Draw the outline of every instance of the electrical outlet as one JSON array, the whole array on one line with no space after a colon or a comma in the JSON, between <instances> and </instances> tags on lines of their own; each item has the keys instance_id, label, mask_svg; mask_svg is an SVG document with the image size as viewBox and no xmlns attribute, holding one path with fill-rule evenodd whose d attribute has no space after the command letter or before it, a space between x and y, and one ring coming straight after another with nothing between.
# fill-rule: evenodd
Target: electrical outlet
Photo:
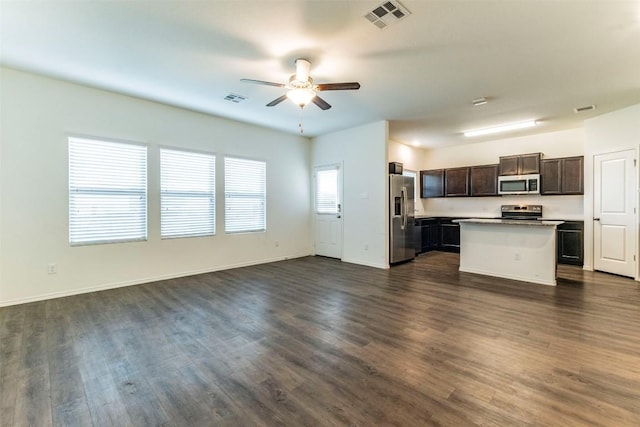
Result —
<instances>
[{"instance_id":1,"label":"electrical outlet","mask_svg":"<svg viewBox=\"0 0 640 427\"><path fill-rule=\"evenodd\" d=\"M275 247L279 247L279 241L275 241Z\"/></svg>"},{"instance_id":2,"label":"electrical outlet","mask_svg":"<svg viewBox=\"0 0 640 427\"><path fill-rule=\"evenodd\" d=\"M57 264L55 263L49 263L47 266L47 273L50 274L57 274Z\"/></svg>"},{"instance_id":3,"label":"electrical outlet","mask_svg":"<svg viewBox=\"0 0 640 427\"><path fill-rule=\"evenodd\" d=\"M521 259L521 254L516 252L515 254L514 252L514 260L516 261L520 261Z\"/></svg>"},{"instance_id":4,"label":"electrical outlet","mask_svg":"<svg viewBox=\"0 0 640 427\"><path fill-rule=\"evenodd\" d=\"M367 250L369 250L369 246L368 243L366 244L364 244L364 248L365 252Z\"/></svg>"}]
</instances>

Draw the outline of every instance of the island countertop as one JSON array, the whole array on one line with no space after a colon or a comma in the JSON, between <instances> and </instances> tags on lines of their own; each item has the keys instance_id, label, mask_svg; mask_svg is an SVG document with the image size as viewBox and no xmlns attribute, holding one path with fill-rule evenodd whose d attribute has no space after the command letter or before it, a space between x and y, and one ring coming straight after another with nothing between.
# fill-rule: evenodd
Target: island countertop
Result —
<instances>
[{"instance_id":1,"label":"island countertop","mask_svg":"<svg viewBox=\"0 0 640 427\"><path fill-rule=\"evenodd\" d=\"M554 227L560 225L564 223L564 221L538 220L528 220L506 219L477 218L470 218L468 219L457 219L452 221L455 223L463 223L486 224L516 225L529 226L537 226Z\"/></svg>"}]
</instances>

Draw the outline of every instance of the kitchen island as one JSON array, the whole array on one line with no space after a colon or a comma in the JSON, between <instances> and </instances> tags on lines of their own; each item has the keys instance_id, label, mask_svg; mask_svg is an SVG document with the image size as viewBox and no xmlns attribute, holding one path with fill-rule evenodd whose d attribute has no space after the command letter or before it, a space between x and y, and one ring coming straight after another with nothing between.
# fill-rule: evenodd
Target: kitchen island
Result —
<instances>
[{"instance_id":1,"label":"kitchen island","mask_svg":"<svg viewBox=\"0 0 640 427\"><path fill-rule=\"evenodd\" d=\"M562 221L493 219L473 218L456 220L460 225L460 271L499 277L554 286L556 285L556 228Z\"/></svg>"}]
</instances>

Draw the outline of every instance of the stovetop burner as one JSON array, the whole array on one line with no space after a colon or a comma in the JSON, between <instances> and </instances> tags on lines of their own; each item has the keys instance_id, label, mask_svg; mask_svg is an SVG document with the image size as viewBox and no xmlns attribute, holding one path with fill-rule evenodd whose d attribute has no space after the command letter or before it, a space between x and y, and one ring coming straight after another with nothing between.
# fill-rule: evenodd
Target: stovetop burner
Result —
<instances>
[{"instance_id":1,"label":"stovetop burner","mask_svg":"<svg viewBox=\"0 0 640 427\"><path fill-rule=\"evenodd\" d=\"M501 216L503 219L526 220L537 220L538 218L542 218L542 205L501 205Z\"/></svg>"}]
</instances>

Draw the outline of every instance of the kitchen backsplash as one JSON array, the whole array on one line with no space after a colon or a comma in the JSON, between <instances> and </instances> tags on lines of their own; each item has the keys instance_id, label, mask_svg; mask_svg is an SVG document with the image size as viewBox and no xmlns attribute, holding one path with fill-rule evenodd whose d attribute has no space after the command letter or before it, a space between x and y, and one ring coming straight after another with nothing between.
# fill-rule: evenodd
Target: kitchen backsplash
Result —
<instances>
[{"instance_id":1,"label":"kitchen backsplash","mask_svg":"<svg viewBox=\"0 0 640 427\"><path fill-rule=\"evenodd\" d=\"M570 220L584 220L583 195L571 196L540 196L532 195L530 196L475 197L477 198L465 197L457 198L453 197L443 198L419 199L416 205L419 211L415 215L426 216L467 217L497 217L501 216L500 207L505 204L538 204L543 206L543 217L548 218Z\"/></svg>"}]
</instances>

